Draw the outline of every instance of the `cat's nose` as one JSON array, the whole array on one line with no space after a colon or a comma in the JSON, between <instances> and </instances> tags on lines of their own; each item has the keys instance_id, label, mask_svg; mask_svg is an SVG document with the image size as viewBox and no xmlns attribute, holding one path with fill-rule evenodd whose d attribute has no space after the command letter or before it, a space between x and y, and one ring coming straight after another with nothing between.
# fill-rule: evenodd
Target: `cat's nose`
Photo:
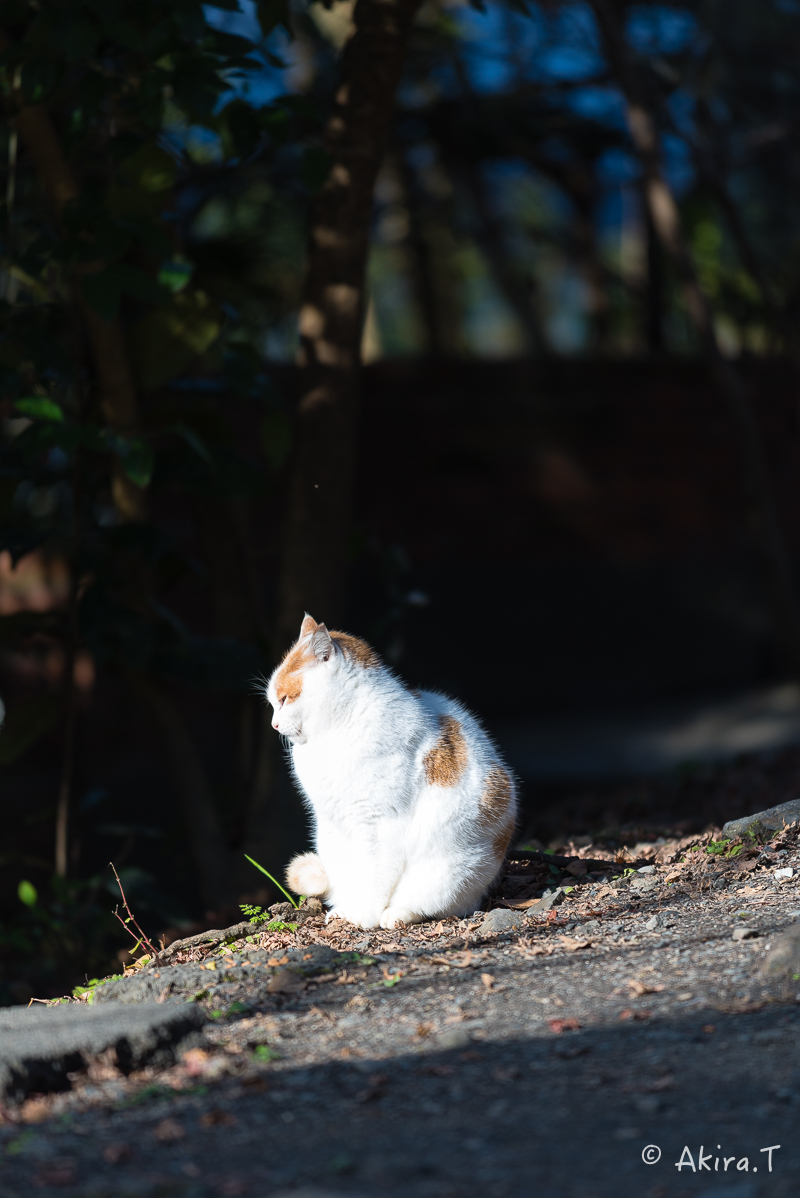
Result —
<instances>
[{"instance_id":1,"label":"cat's nose","mask_svg":"<svg viewBox=\"0 0 800 1198\"><path fill-rule=\"evenodd\" d=\"M272 729L278 730L279 725L278 724L277 722L273 722L272 727L274 728Z\"/></svg>"}]
</instances>

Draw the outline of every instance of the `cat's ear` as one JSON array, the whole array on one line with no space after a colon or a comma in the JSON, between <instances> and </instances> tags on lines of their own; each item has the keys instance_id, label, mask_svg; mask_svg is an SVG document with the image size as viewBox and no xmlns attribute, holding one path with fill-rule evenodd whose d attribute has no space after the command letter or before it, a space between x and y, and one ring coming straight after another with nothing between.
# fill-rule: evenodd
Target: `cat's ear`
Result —
<instances>
[{"instance_id":1,"label":"cat's ear","mask_svg":"<svg viewBox=\"0 0 800 1198\"><path fill-rule=\"evenodd\" d=\"M301 640L313 634L317 629L319 627L316 621L310 615L306 613L301 625L299 639Z\"/></svg>"},{"instance_id":2,"label":"cat's ear","mask_svg":"<svg viewBox=\"0 0 800 1198\"><path fill-rule=\"evenodd\" d=\"M334 652L334 645L329 633L324 623L316 626L311 641L310 647L318 663L327 662Z\"/></svg>"}]
</instances>

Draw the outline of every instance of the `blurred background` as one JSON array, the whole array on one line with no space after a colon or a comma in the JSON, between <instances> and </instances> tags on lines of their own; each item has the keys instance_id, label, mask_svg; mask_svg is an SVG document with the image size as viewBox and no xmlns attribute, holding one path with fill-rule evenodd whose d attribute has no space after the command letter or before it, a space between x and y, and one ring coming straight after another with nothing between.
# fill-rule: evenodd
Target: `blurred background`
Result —
<instances>
[{"instance_id":1,"label":"blurred background","mask_svg":"<svg viewBox=\"0 0 800 1198\"><path fill-rule=\"evenodd\" d=\"M705 825L793 797L800 767L800 406L800 5L794 0L660 3L425 0L416 10L376 167L361 319L357 414L321 471L340 469L347 498L330 569L340 582L288 600L285 576L292 554L293 471L307 449L301 411L309 358L298 333L314 215L331 173L329 120L357 16L352 3L175 0L167 14L155 0L52 0L45 6L0 2L0 67L6 116L0 134L0 693L6 716L0 738L0 1004L55 994L123 960L112 860L138 917L152 935L236 922L239 904L280 898L244 860L245 851L274 871L307 842L306 816L288 778L260 691L308 604L315 618L369 639L408 682L454 693L484 718L523 783L525 840Z\"/></svg>"}]
</instances>

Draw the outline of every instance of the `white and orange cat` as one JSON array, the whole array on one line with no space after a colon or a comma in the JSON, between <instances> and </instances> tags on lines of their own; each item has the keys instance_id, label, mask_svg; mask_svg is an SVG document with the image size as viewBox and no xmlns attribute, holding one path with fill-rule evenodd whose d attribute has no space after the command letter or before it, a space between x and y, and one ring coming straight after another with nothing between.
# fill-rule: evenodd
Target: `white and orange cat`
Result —
<instances>
[{"instance_id":1,"label":"white and orange cat","mask_svg":"<svg viewBox=\"0 0 800 1198\"><path fill-rule=\"evenodd\" d=\"M388 928L432 918L472 913L500 866L515 827L517 801L515 784L493 743L474 717L456 702L437 693L408 690L363 640L328 629L306 614L298 640L271 676L265 693L274 710L273 727L289 742L292 768L313 817L315 851L294 857L287 870L287 885L296 893L323 897L336 915L364 928Z\"/></svg>"}]
</instances>

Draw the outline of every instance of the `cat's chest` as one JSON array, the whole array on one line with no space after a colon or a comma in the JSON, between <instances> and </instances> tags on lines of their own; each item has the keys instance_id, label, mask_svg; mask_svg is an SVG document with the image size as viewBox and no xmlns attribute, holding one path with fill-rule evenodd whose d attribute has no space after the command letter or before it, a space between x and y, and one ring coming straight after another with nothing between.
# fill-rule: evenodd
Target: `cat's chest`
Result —
<instances>
[{"instance_id":1,"label":"cat's chest","mask_svg":"<svg viewBox=\"0 0 800 1198\"><path fill-rule=\"evenodd\" d=\"M351 798L366 793L375 794L391 787L402 786L407 770L406 755L399 749L377 748L373 745L361 744L355 737L332 736L294 746L292 755L295 772L308 797L315 806L338 802L345 794Z\"/></svg>"}]
</instances>

